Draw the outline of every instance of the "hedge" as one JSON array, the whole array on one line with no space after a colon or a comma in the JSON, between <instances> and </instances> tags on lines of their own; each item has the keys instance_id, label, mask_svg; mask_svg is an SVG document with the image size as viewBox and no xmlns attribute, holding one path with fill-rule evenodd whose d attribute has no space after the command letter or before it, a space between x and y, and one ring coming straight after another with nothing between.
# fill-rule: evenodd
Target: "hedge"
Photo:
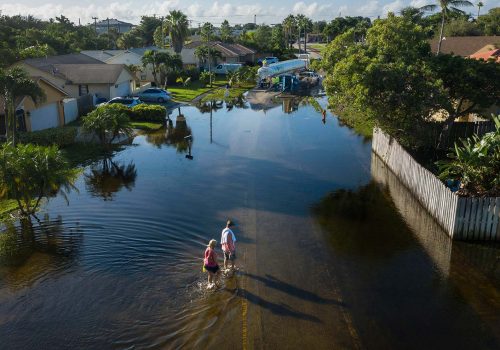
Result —
<instances>
[{"instance_id":1,"label":"hedge","mask_svg":"<svg viewBox=\"0 0 500 350\"><path fill-rule=\"evenodd\" d=\"M167 112L165 106L156 105L140 104L132 107L132 112L131 119L135 121L143 121L164 122L165 120Z\"/></svg>"},{"instance_id":2,"label":"hedge","mask_svg":"<svg viewBox=\"0 0 500 350\"><path fill-rule=\"evenodd\" d=\"M71 126L65 126L63 127L51 128L43 130L30 132L19 132L18 137L20 142L25 144L30 143L42 146L56 145L60 147L64 147L72 144L75 142L75 138L77 134L77 127Z\"/></svg>"}]
</instances>

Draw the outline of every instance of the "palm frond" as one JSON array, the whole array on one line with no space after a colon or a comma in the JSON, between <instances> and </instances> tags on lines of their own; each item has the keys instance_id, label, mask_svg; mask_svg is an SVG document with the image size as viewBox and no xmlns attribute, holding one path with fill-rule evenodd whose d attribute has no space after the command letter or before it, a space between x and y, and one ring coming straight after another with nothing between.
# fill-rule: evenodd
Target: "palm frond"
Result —
<instances>
[{"instance_id":1,"label":"palm frond","mask_svg":"<svg viewBox=\"0 0 500 350\"><path fill-rule=\"evenodd\" d=\"M438 6L433 4L429 4L431 5L426 5L419 8L422 11L432 11L436 10Z\"/></svg>"}]
</instances>

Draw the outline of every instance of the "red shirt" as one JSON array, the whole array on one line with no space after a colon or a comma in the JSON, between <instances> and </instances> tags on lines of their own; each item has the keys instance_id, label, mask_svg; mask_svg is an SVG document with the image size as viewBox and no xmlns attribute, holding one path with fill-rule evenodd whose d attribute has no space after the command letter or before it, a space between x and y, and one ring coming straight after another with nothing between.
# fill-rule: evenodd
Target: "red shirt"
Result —
<instances>
[{"instance_id":1,"label":"red shirt","mask_svg":"<svg viewBox=\"0 0 500 350\"><path fill-rule=\"evenodd\" d=\"M204 262L205 266L214 267L212 266L217 266L217 255L214 249L207 247L206 251L205 249Z\"/></svg>"}]
</instances>

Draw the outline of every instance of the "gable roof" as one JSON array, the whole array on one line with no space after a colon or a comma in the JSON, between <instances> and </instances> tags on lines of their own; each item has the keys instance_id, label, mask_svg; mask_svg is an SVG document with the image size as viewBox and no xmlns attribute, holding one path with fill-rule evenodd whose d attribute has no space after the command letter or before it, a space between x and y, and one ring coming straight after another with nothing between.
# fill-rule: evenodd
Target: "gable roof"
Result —
<instances>
[{"instance_id":1,"label":"gable roof","mask_svg":"<svg viewBox=\"0 0 500 350\"><path fill-rule=\"evenodd\" d=\"M96 59L80 53L74 53L68 54L55 56L51 56L39 58L32 58L21 61L33 67L39 68L55 64L102 64L102 62Z\"/></svg>"},{"instance_id":2,"label":"gable roof","mask_svg":"<svg viewBox=\"0 0 500 350\"><path fill-rule=\"evenodd\" d=\"M442 42L441 47L441 53L458 55L459 56L466 57L471 55L487 45L500 45L500 37L496 36L465 36L463 37L445 37ZM429 42L432 52L436 53L438 44L439 38L435 38L431 40Z\"/></svg>"},{"instance_id":3,"label":"gable roof","mask_svg":"<svg viewBox=\"0 0 500 350\"><path fill-rule=\"evenodd\" d=\"M223 57L235 57L244 56L250 54L255 54L256 51L240 44L224 43L217 41L207 44L212 47L221 53ZM207 45L205 42L199 41L194 41L190 43L183 46L186 48L191 49L196 48L203 45Z\"/></svg>"},{"instance_id":4,"label":"gable roof","mask_svg":"<svg viewBox=\"0 0 500 350\"><path fill-rule=\"evenodd\" d=\"M61 76L62 75L72 84L115 84L123 70L127 70L123 64L98 64L100 65L93 64L83 65L61 64L57 64L53 66Z\"/></svg>"},{"instance_id":5,"label":"gable roof","mask_svg":"<svg viewBox=\"0 0 500 350\"><path fill-rule=\"evenodd\" d=\"M490 59L492 59L499 63L500 63L500 49L496 49L488 51L476 53L468 57L475 59L482 59L486 61Z\"/></svg>"},{"instance_id":6,"label":"gable roof","mask_svg":"<svg viewBox=\"0 0 500 350\"><path fill-rule=\"evenodd\" d=\"M127 51L125 50L82 50L80 53L100 61L105 62L111 58L123 53Z\"/></svg>"}]
</instances>

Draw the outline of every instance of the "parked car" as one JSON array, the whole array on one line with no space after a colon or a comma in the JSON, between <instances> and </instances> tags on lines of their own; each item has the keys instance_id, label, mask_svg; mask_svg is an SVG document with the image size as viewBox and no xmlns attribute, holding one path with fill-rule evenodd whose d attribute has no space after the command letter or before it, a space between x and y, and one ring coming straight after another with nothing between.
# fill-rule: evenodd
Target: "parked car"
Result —
<instances>
[{"instance_id":1,"label":"parked car","mask_svg":"<svg viewBox=\"0 0 500 350\"><path fill-rule=\"evenodd\" d=\"M242 67L244 65L240 63L221 63L223 64L218 64L213 70L214 73L217 74L227 74L228 72L232 72L236 71Z\"/></svg>"},{"instance_id":2,"label":"parked car","mask_svg":"<svg viewBox=\"0 0 500 350\"><path fill-rule=\"evenodd\" d=\"M280 60L276 57L266 57L262 59L257 60L259 65L264 65L264 61L266 65L267 65L275 63L278 63L279 61Z\"/></svg>"},{"instance_id":3,"label":"parked car","mask_svg":"<svg viewBox=\"0 0 500 350\"><path fill-rule=\"evenodd\" d=\"M119 104L125 105L127 107L131 108L137 105L142 103L141 101L136 98L122 97L115 97L109 101L102 104L102 105Z\"/></svg>"},{"instance_id":4,"label":"parked car","mask_svg":"<svg viewBox=\"0 0 500 350\"><path fill-rule=\"evenodd\" d=\"M166 102L172 99L172 98L169 92L163 89L157 88L149 88L140 93L139 94L138 96L141 101L156 102L161 103Z\"/></svg>"}]
</instances>

